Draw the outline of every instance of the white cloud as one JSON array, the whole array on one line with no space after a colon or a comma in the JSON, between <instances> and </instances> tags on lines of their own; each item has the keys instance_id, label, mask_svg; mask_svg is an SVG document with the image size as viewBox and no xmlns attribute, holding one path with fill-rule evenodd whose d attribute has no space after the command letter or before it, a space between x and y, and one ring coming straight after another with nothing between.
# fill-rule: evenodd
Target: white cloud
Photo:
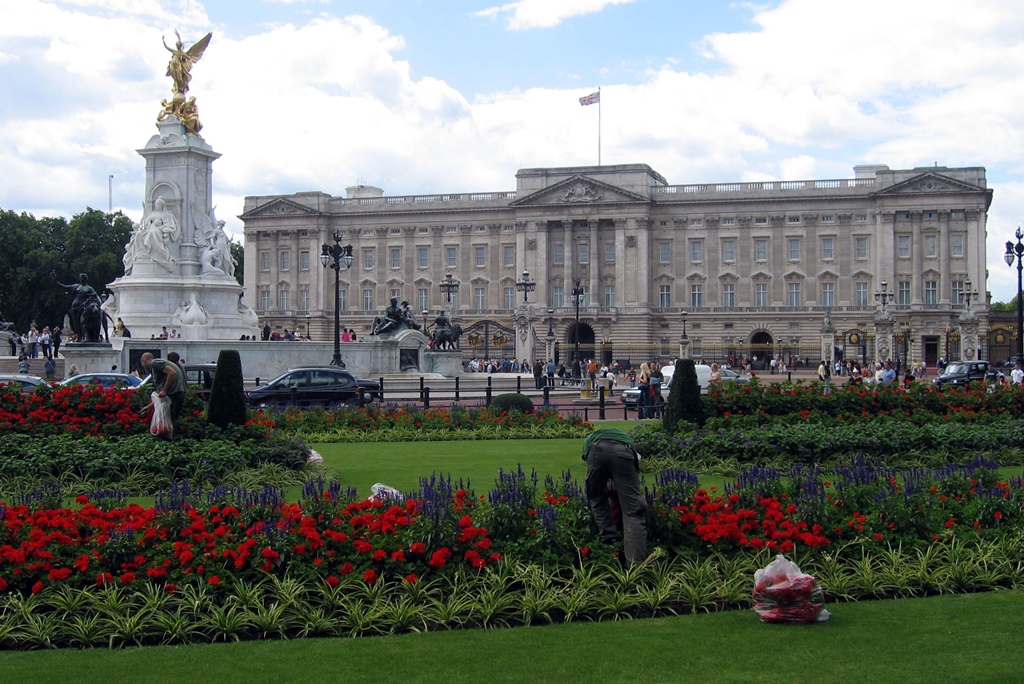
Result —
<instances>
[{"instance_id":1,"label":"white cloud","mask_svg":"<svg viewBox=\"0 0 1024 684\"><path fill-rule=\"evenodd\" d=\"M473 13L477 16L496 18L508 14L507 25L510 30L525 30L539 28L551 28L572 17L601 12L606 6L631 3L637 0L521 0L491 7Z\"/></svg>"}]
</instances>

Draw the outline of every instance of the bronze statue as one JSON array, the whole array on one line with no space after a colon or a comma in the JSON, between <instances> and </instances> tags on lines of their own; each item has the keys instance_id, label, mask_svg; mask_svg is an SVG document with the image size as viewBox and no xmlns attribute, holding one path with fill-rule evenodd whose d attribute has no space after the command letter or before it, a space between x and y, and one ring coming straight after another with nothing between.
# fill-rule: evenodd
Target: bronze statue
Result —
<instances>
[{"instance_id":1,"label":"bronze statue","mask_svg":"<svg viewBox=\"0 0 1024 684\"><path fill-rule=\"evenodd\" d=\"M209 33L185 51L183 43L177 31L175 31L177 41L173 49L167 45L166 40L162 38L164 46L172 55L168 65L166 75L172 78L174 85L173 92L184 94L188 92L191 75L191 69L202 56L212 37L212 33Z\"/></svg>"},{"instance_id":2,"label":"bronze statue","mask_svg":"<svg viewBox=\"0 0 1024 684\"><path fill-rule=\"evenodd\" d=\"M101 328L106 329L106 315L102 308L102 303L97 292L88 282L88 276L82 272L78 284L64 284L57 281L58 285L74 295L68 314L72 329L76 336L78 342L102 342L103 338L100 335Z\"/></svg>"},{"instance_id":3,"label":"bronze statue","mask_svg":"<svg viewBox=\"0 0 1024 684\"><path fill-rule=\"evenodd\" d=\"M458 323L453 324L443 309L435 319L435 328L432 335L432 348L439 350L453 350L457 349L458 341L463 332L462 327Z\"/></svg>"},{"instance_id":4,"label":"bronze statue","mask_svg":"<svg viewBox=\"0 0 1024 684\"><path fill-rule=\"evenodd\" d=\"M406 322L405 314L400 306L396 297L392 297L389 305L385 310L383 316L375 317L371 330L371 334L376 335L387 334L394 334L407 327Z\"/></svg>"}]
</instances>

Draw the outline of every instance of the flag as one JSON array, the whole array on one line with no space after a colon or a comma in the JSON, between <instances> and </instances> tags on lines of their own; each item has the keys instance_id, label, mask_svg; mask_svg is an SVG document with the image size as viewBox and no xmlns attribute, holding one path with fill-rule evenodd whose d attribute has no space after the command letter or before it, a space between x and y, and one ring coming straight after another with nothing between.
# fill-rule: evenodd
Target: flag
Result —
<instances>
[{"instance_id":1,"label":"flag","mask_svg":"<svg viewBox=\"0 0 1024 684\"><path fill-rule=\"evenodd\" d=\"M581 106L585 106L601 102L600 101L600 90L580 98L579 99Z\"/></svg>"}]
</instances>

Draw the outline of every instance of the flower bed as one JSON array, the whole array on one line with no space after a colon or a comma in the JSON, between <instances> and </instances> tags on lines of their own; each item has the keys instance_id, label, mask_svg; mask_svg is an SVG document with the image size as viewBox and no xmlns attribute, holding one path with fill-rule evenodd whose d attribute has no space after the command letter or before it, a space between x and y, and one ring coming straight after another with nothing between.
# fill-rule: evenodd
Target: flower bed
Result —
<instances>
[{"instance_id":1,"label":"flower bed","mask_svg":"<svg viewBox=\"0 0 1024 684\"><path fill-rule=\"evenodd\" d=\"M298 409L286 408L259 412L255 420L270 428L299 436L308 441L317 443L381 441L417 441L544 438L584 438L594 427L577 415L561 416L555 408L539 408L531 412L507 411L461 407L421 409L406 406L358 407Z\"/></svg>"},{"instance_id":2,"label":"flower bed","mask_svg":"<svg viewBox=\"0 0 1024 684\"><path fill-rule=\"evenodd\" d=\"M907 391L898 385L874 385L846 386L840 382L834 383L832 392L825 396L821 383L802 384L785 382L762 384L755 379L747 384L724 383L710 390L702 399L707 418L746 416L760 417L764 422L780 416L824 416L845 419L888 415L913 419L962 416L974 421L1011 415L1024 416L1024 387L1013 384L994 386L977 383L961 388L940 388L927 382L914 382Z\"/></svg>"},{"instance_id":3,"label":"flower bed","mask_svg":"<svg viewBox=\"0 0 1024 684\"><path fill-rule=\"evenodd\" d=\"M279 489L251 492L222 488L203 494L176 487L163 493L155 507L108 507L104 498L79 497L78 508L0 506L0 645L10 648L206 641L225 639L390 633L414 630L602 619L748 606L752 573L778 551L787 553L822 584L830 600L972 590L1022 584L1018 545L1024 525L1024 488L1019 478L998 483L990 464L979 462L939 471L898 473L853 462L826 481L817 471L749 471L722 493L698 489L693 474L666 471L653 486L648 522L652 558L639 569L621 569L613 549L598 543L582 497L569 474L540 486L535 475L503 472L494 490L481 497L443 478L429 478L415 499L348 501L337 483L308 482L302 504L282 502Z\"/></svg>"}]
</instances>

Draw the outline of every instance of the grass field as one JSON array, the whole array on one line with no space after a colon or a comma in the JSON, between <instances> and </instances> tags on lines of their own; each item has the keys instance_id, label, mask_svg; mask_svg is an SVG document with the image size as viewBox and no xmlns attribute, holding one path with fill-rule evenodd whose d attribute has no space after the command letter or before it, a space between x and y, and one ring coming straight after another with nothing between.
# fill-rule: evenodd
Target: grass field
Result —
<instances>
[{"instance_id":1,"label":"grass field","mask_svg":"<svg viewBox=\"0 0 1024 684\"><path fill-rule=\"evenodd\" d=\"M830 605L832 620L805 627L761 624L751 610L635 621L572 624L497 630L478 630L353 639L318 639L168 647L0 653L0 682L78 684L209 682L283 683L354 682L450 683L641 682L838 682L854 684L937 682L1007 683L1024 680L1017 657L1024 620L1024 591L999 591L990 593Z\"/></svg>"}]
</instances>

